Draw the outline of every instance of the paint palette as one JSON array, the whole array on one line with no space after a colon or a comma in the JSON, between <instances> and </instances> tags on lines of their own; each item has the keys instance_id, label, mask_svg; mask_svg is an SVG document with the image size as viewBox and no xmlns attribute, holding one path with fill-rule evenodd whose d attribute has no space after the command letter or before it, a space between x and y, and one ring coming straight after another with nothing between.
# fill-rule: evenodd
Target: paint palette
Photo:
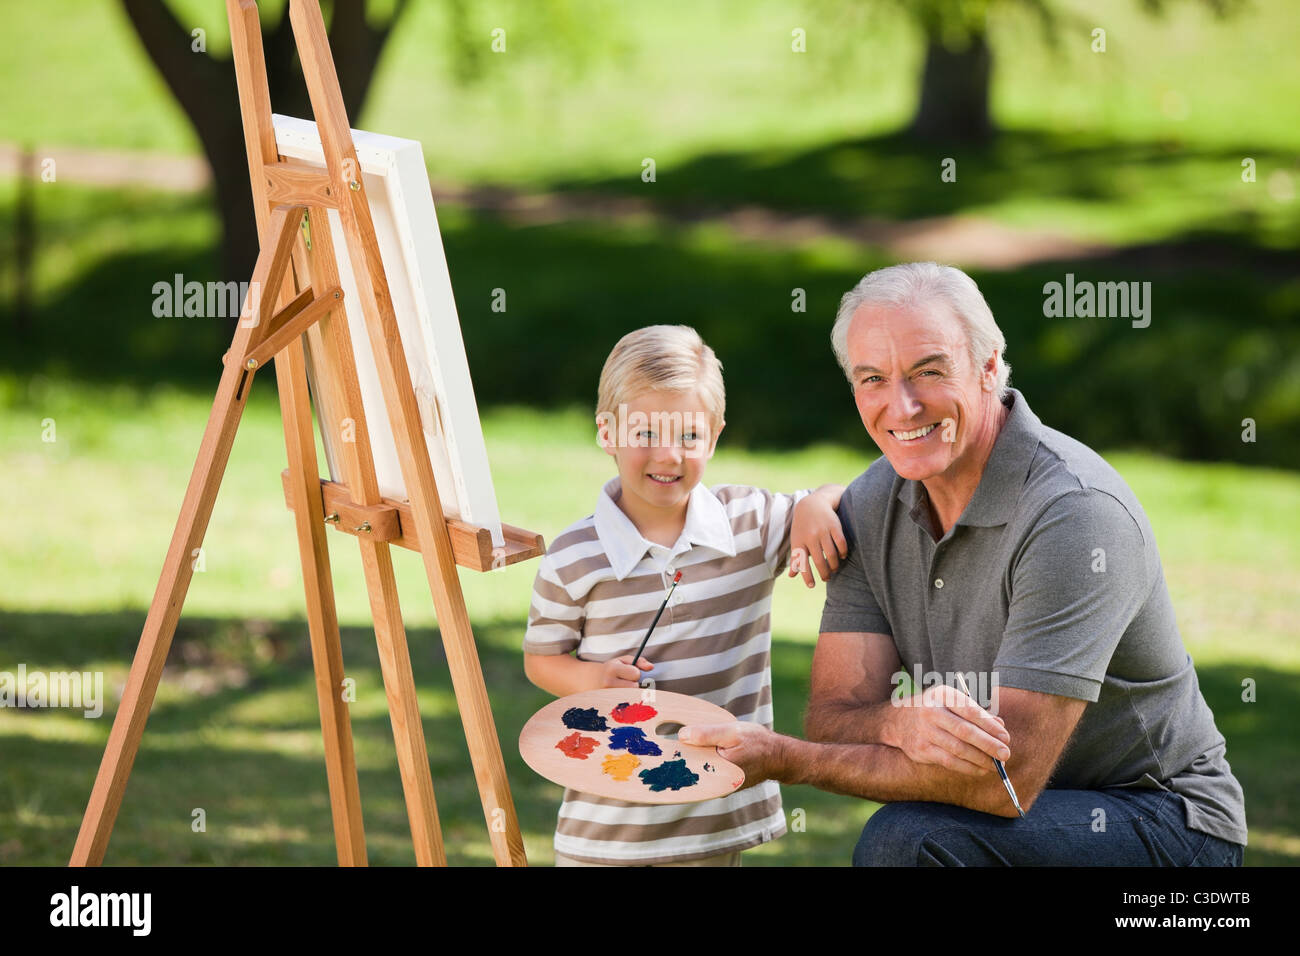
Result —
<instances>
[{"instance_id":1,"label":"paint palette","mask_svg":"<svg viewBox=\"0 0 1300 956\"><path fill-rule=\"evenodd\" d=\"M550 702L526 723L519 737L520 754L533 770L550 781L582 792L633 803L682 805L730 794L743 784L744 774L741 768L719 756L716 748L683 744L671 738L680 726L728 723L737 719L719 706L682 694L657 690L644 701L638 689L606 688L578 693Z\"/></svg>"}]
</instances>

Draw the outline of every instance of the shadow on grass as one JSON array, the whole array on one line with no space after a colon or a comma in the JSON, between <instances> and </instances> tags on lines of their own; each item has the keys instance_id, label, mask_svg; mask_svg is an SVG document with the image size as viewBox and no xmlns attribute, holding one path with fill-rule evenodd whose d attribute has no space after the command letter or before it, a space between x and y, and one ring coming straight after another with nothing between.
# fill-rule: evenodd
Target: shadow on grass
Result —
<instances>
[{"instance_id":1,"label":"shadow on grass","mask_svg":"<svg viewBox=\"0 0 1300 956\"><path fill-rule=\"evenodd\" d=\"M306 623L183 618L115 828L106 861L113 864L331 865L336 862ZM71 851L114 714L107 705L103 717L91 722L65 710L10 711L0 731L6 767L0 805L0 864L64 865ZM1266 836L1246 852L1250 864L1297 864L1300 823L1292 798L1300 781L1300 746L1291 730L1300 703L1300 678L1291 673L1245 665L1200 668L1201 686L1229 743L1228 757L1246 792L1249 821ZM408 634L439 813L450 863L490 864L486 827L437 631L417 628ZM357 679L357 701L350 708L370 863L409 866L414 859L372 632L346 627L342 636L346 672ZM548 864L560 790L523 765L515 743L525 721L551 698L524 679L517 641L523 623L476 628L477 643L529 859ZM144 613L84 615L0 613L0 657L10 669L22 661L30 670L105 669L106 690L125 676ZM786 818L805 827L747 855L747 865L847 865L859 832L876 804L803 787L784 787ZM783 733L800 734L812 649L807 643L776 639L773 646L775 725ZM1258 703L1241 703L1241 679L1248 675L1258 682ZM203 809L206 830L193 831L194 809Z\"/></svg>"},{"instance_id":2,"label":"shadow on grass","mask_svg":"<svg viewBox=\"0 0 1300 956\"><path fill-rule=\"evenodd\" d=\"M120 864L331 865L336 861L306 623L182 618L114 832L106 862ZM0 613L0 656L11 668L23 661L29 671L104 669L107 703L99 720L85 720L78 712L35 709L13 712L0 734L7 767L0 802L0 863L66 864L117 707L111 688L123 680L143 623L143 613L85 615ZM408 632L435 790L449 863L491 863L486 826L439 637L433 629ZM346 673L357 680L357 701L350 708L370 863L396 865L415 863L372 631L345 627L342 636ZM476 628L476 638L521 826L532 862L548 864L561 789L534 774L520 759L515 741L526 720L552 698L526 681L517 642L520 625ZM844 863L865 814L860 802L812 791L800 803L809 817L808 831L771 844L754 863ZM811 650L805 645L779 644L774 669L780 726L798 732ZM195 808L204 810L206 831L191 830Z\"/></svg>"},{"instance_id":3,"label":"shadow on grass","mask_svg":"<svg viewBox=\"0 0 1300 956\"><path fill-rule=\"evenodd\" d=\"M807 148L776 147L704 154L658 170L653 187L635 177L570 179L551 184L558 190L592 190L636 196L673 209L685 221L705 218L742 204L798 213L819 213L835 218L873 217L896 221L961 214L982 207L1060 201L1140 207L1153 203L1161 206L1217 190L1222 182L1240 183L1242 157L1251 156L1262 170L1293 169L1295 156L1253 144L1214 147L1169 139L1141 141L1032 130L1004 130L988 145L919 143L900 133L830 142ZM1218 215L1202 222L1205 231L1251 239L1261 222L1250 211L1223 206ZM955 180L941 181L941 160L955 160Z\"/></svg>"},{"instance_id":4,"label":"shadow on grass","mask_svg":"<svg viewBox=\"0 0 1300 956\"><path fill-rule=\"evenodd\" d=\"M658 322L696 326L723 362L728 392L728 442L731 447L786 448L827 440L857 447L867 440L827 341L839 298L867 271L892 263L881 251L818 239L792 247L751 242L729 230L664 222L574 222L522 227L446 205L440 218L479 408L507 405L592 407L599 372L610 347L627 331ZM1155 246L1120 250L1108 258L1046 263L1010 271L972 271L1006 335L1013 377L1043 421L1094 447L1136 449L1190 458L1300 467L1300 266L1261 247L1252 225L1227 209L1201 233ZM935 158L893 138L834 144L800 154L705 156L655 183L661 203L756 201L858 215L918 216L957 211L1000 196L1062 196L1140 202L1123 164L1174 163L1180 148L1009 133L947 189L934 188ZM160 382L212 396L233 326L223 319L153 317L148 289L178 273L200 281L216 279L213 249L157 246L88 262L76 279L41 303L33 337L0 346L0 375L19 383L10 403L34 405L27 386L37 376L128 386L143 394ZM1135 329L1127 318L1044 318L1043 286L1069 272L1080 281L1151 282L1150 327ZM176 198L145 196L102 202L104 216L156 221L175 212ZM1197 155L1208 165L1239 167L1238 151L1202 149ZM252 402L273 401L273 378L267 374L252 391ZM63 228L76 217L57 208L48 214ZM806 311L792 312L794 290L804 291ZM1247 418L1255 421L1256 441L1241 440ZM499 289L506 293L506 312L492 311ZM6 304L0 311L0 335L11 328ZM54 193L45 203L69 202Z\"/></svg>"}]
</instances>

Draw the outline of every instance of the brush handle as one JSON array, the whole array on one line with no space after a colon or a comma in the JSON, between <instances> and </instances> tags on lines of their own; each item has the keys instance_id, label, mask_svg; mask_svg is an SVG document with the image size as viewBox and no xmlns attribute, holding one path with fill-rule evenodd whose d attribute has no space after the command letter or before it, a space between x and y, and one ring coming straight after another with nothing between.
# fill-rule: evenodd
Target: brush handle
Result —
<instances>
[{"instance_id":1,"label":"brush handle","mask_svg":"<svg viewBox=\"0 0 1300 956\"><path fill-rule=\"evenodd\" d=\"M675 576L672 584L664 600L654 618L633 659L632 666L636 666L638 661L648 642L648 641L663 613L671 596L682 576L682 572L678 571Z\"/></svg>"}]
</instances>

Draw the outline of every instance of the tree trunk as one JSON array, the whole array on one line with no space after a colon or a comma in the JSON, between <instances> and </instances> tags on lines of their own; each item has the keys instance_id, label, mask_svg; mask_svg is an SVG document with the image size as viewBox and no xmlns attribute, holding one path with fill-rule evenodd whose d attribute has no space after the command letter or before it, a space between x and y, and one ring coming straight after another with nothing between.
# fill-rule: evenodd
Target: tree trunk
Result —
<instances>
[{"instance_id":1,"label":"tree trunk","mask_svg":"<svg viewBox=\"0 0 1300 956\"><path fill-rule=\"evenodd\" d=\"M915 139L930 142L985 142L992 138L994 130L989 111L989 92L992 68L992 57L984 33L971 34L965 49L951 50L934 34L927 36L927 52L922 76L920 100L908 134Z\"/></svg>"},{"instance_id":2,"label":"tree trunk","mask_svg":"<svg viewBox=\"0 0 1300 956\"><path fill-rule=\"evenodd\" d=\"M248 281L259 249L233 61L193 51L190 30L181 24L162 0L121 0L139 39L193 126L212 169L216 202L222 226L221 280ZM372 28L366 17L367 0L335 0L328 35L349 120L354 123L364 103L378 59L408 0L399 0L388 23ZM264 32L264 51L273 110L285 114L311 119L310 103L298 67L291 25L286 9L275 28Z\"/></svg>"}]
</instances>

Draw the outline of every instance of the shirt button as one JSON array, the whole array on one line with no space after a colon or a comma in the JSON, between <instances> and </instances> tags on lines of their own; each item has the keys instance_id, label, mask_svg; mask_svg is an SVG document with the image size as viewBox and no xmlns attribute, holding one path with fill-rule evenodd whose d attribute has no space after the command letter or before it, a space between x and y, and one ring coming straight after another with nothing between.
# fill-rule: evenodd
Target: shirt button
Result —
<instances>
[{"instance_id":1,"label":"shirt button","mask_svg":"<svg viewBox=\"0 0 1300 956\"><path fill-rule=\"evenodd\" d=\"M934 586L938 589L942 589L944 585L944 581L940 578L936 578L934 582Z\"/></svg>"}]
</instances>

